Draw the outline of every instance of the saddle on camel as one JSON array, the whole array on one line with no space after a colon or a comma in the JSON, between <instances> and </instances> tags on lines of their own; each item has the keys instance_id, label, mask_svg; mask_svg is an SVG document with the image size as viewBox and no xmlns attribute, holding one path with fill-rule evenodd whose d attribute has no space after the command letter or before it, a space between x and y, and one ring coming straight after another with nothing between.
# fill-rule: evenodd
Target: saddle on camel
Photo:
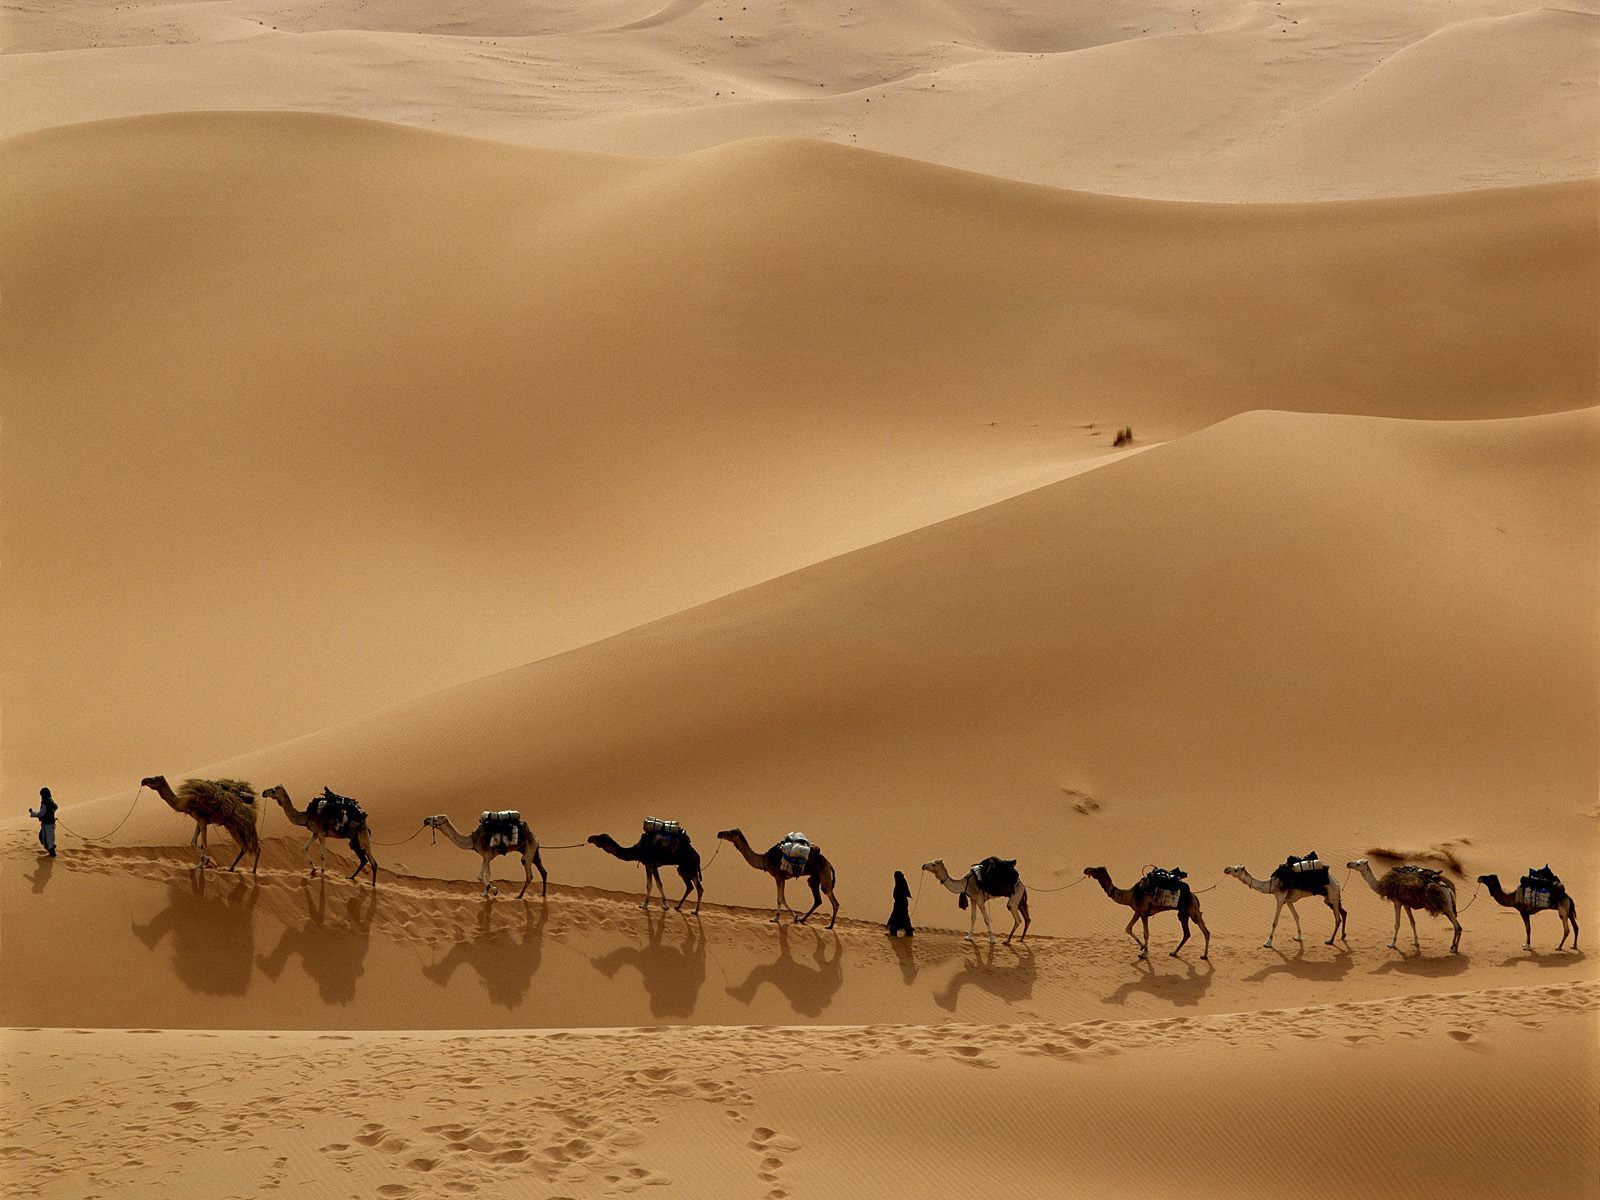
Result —
<instances>
[{"instance_id":1,"label":"saddle on camel","mask_svg":"<svg viewBox=\"0 0 1600 1200\"><path fill-rule=\"evenodd\" d=\"M487 834L489 849L503 851L515 850L520 848L522 820L519 810L484 811L480 816L480 827Z\"/></svg>"},{"instance_id":2,"label":"saddle on camel","mask_svg":"<svg viewBox=\"0 0 1600 1200\"><path fill-rule=\"evenodd\" d=\"M1316 893L1326 890L1330 881L1329 868L1318 859L1314 851L1300 859L1291 855L1272 872L1272 878L1280 881L1289 889Z\"/></svg>"},{"instance_id":3,"label":"saddle on camel","mask_svg":"<svg viewBox=\"0 0 1600 1200\"><path fill-rule=\"evenodd\" d=\"M779 844L780 867L785 877L796 878L804 874L815 847L803 833L795 831L787 834Z\"/></svg>"},{"instance_id":4,"label":"saddle on camel","mask_svg":"<svg viewBox=\"0 0 1600 1200\"><path fill-rule=\"evenodd\" d=\"M1558 906L1565 894L1564 884L1548 865L1540 869L1531 868L1520 880L1516 896L1516 902L1536 910L1552 909Z\"/></svg>"},{"instance_id":5,"label":"saddle on camel","mask_svg":"<svg viewBox=\"0 0 1600 1200\"><path fill-rule=\"evenodd\" d=\"M666 851L670 852L676 849L685 837L684 830L680 822L645 816L643 824L643 831L646 837L659 844Z\"/></svg>"},{"instance_id":6,"label":"saddle on camel","mask_svg":"<svg viewBox=\"0 0 1600 1200\"><path fill-rule=\"evenodd\" d=\"M1015 859L1005 860L993 855L973 865L971 872L980 890L987 896L1009 898L1018 884L1019 878ZM965 910L968 906L968 898L964 893L958 896L958 908Z\"/></svg>"},{"instance_id":7,"label":"saddle on camel","mask_svg":"<svg viewBox=\"0 0 1600 1200\"><path fill-rule=\"evenodd\" d=\"M1153 867L1142 877L1132 890L1149 896L1158 908L1181 909L1184 896L1192 890L1186 882L1187 872L1180 868L1162 869Z\"/></svg>"},{"instance_id":8,"label":"saddle on camel","mask_svg":"<svg viewBox=\"0 0 1600 1200\"><path fill-rule=\"evenodd\" d=\"M312 799L307 808L308 816L314 818L322 823L330 836L343 837L353 837L357 831L366 825L367 815L359 803L352 798L335 793L325 787L321 795Z\"/></svg>"}]
</instances>

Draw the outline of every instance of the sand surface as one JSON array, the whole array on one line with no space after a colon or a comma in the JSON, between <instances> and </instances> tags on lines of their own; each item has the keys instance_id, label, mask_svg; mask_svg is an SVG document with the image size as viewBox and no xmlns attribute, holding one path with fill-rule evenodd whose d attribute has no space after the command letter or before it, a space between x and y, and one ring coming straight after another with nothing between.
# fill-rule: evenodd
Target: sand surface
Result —
<instances>
[{"instance_id":1,"label":"sand surface","mask_svg":"<svg viewBox=\"0 0 1600 1200\"><path fill-rule=\"evenodd\" d=\"M1547 913L1524 930L1475 880L1551 862L1589 921L1600 838L1600 9L1456 0L1257 2L926 0L864 6L704 1L41 3L0 8L0 705L0 1192L37 1197L807 1197L967 1194L1253 1197L1593 1196L1600 1176L1600 976ZM374 889L336 844L328 877L308 873L303 832L265 802L259 871L198 870L191 826L137 780L232 775L306 799L328 785L365 804L381 869ZM840 920L773 925L773 883L714 835L734 826L760 849L802 828L837 867ZM701 911L640 911L641 872L583 841L636 838L645 813L684 821L704 862ZM1034 920L1025 943L964 942L968 915L918 864L1016 856ZM1144 960L1086 866L1128 885L1153 862L1189 869L1210 941L1158 915ZM1462 954L1439 919L1389 947L1394 912L1346 861L1444 868L1460 897ZM1314 849L1333 867L1350 923L1341 943L1319 898L1269 932L1273 901L1222 874ZM515 806L543 844L549 891L503 857L484 900L475 856L422 826ZM43 859L22 811L48 782L62 801L61 856ZM893 870L911 878L915 939L883 936Z\"/></svg>"}]
</instances>

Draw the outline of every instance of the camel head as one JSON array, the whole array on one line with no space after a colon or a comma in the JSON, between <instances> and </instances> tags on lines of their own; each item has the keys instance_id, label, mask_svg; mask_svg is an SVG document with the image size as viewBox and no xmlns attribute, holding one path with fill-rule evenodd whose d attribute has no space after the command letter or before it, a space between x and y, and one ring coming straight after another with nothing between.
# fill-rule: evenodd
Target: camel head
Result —
<instances>
[{"instance_id":1,"label":"camel head","mask_svg":"<svg viewBox=\"0 0 1600 1200\"><path fill-rule=\"evenodd\" d=\"M1101 879L1110 878L1106 867L1096 867L1087 867L1083 869L1083 874L1092 878Z\"/></svg>"},{"instance_id":2,"label":"camel head","mask_svg":"<svg viewBox=\"0 0 1600 1200\"><path fill-rule=\"evenodd\" d=\"M936 859L931 861L923 863L921 869L932 873L936 876L943 874L949 874L942 859Z\"/></svg>"},{"instance_id":3,"label":"camel head","mask_svg":"<svg viewBox=\"0 0 1600 1200\"><path fill-rule=\"evenodd\" d=\"M1485 874L1477 877L1477 882L1486 885L1497 888L1499 887L1498 874Z\"/></svg>"},{"instance_id":4,"label":"camel head","mask_svg":"<svg viewBox=\"0 0 1600 1200\"><path fill-rule=\"evenodd\" d=\"M275 785L264 790L261 794L262 798L275 800L281 805L286 806L290 803L288 795L286 791L282 786Z\"/></svg>"},{"instance_id":5,"label":"camel head","mask_svg":"<svg viewBox=\"0 0 1600 1200\"><path fill-rule=\"evenodd\" d=\"M164 776L159 775L142 778L140 785L143 788L150 788L157 791L167 786L167 781Z\"/></svg>"},{"instance_id":6,"label":"camel head","mask_svg":"<svg viewBox=\"0 0 1600 1200\"><path fill-rule=\"evenodd\" d=\"M741 839L745 836L738 827L718 832L716 835L717 840L734 841Z\"/></svg>"},{"instance_id":7,"label":"camel head","mask_svg":"<svg viewBox=\"0 0 1600 1200\"><path fill-rule=\"evenodd\" d=\"M423 826L431 828L436 828L443 824L447 819L446 814L439 814L424 817L422 821Z\"/></svg>"},{"instance_id":8,"label":"camel head","mask_svg":"<svg viewBox=\"0 0 1600 1200\"><path fill-rule=\"evenodd\" d=\"M1358 858L1348 862L1346 866L1350 869L1361 869L1368 866L1368 860L1364 858Z\"/></svg>"},{"instance_id":9,"label":"camel head","mask_svg":"<svg viewBox=\"0 0 1600 1200\"><path fill-rule=\"evenodd\" d=\"M1229 866L1224 868L1223 873L1237 878L1242 876L1246 870L1245 866L1241 864L1239 865Z\"/></svg>"},{"instance_id":10,"label":"camel head","mask_svg":"<svg viewBox=\"0 0 1600 1200\"><path fill-rule=\"evenodd\" d=\"M603 847L608 844L615 844L615 840L607 834L598 834L589 836L586 840L587 844Z\"/></svg>"}]
</instances>

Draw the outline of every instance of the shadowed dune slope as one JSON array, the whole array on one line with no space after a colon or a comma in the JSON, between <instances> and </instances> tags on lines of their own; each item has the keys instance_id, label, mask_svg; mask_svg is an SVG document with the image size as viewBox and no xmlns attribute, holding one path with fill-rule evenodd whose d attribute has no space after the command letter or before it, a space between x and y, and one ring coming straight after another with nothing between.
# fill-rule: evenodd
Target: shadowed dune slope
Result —
<instances>
[{"instance_id":1,"label":"shadowed dune slope","mask_svg":"<svg viewBox=\"0 0 1600 1200\"><path fill-rule=\"evenodd\" d=\"M833 555L1040 486L1105 453L1087 422L1132 423L1144 438L1170 437L1258 406L1431 417L1514 416L1593 403L1596 366L1596 187L1584 184L1348 204L1242 207L1150 203L1057 192L817 143L757 141L679 159L630 160L527 150L332 117L202 114L99 124L19 137L4 144L6 677L7 781L52 780L65 797L279 740L445 685L571 648Z\"/></svg>"},{"instance_id":2,"label":"shadowed dune slope","mask_svg":"<svg viewBox=\"0 0 1600 1200\"><path fill-rule=\"evenodd\" d=\"M1426 847L1451 841L1470 867L1562 856L1568 870L1591 867L1595 778L1597 412L1503 421L1446 423L1251 413L1143 455L807 569L579 650L227 764L227 772L306 788L333 779L369 800L388 837L402 837L428 811L522 806L545 841L574 841L600 827L628 836L644 811L686 820L708 858L715 829L739 823L758 841L800 827L818 839L852 882L939 854L962 866L989 852L1021 854L1036 886L1074 881L1085 862L1107 862L1119 878L1152 859L1213 871L1229 861L1278 862L1288 844L1339 859L1375 846ZM561 862L562 878L626 890L632 870L591 852ZM736 863L718 877L716 898L760 905L771 888ZM470 855L413 842L404 861L448 874L470 874ZM172 840L171 817L148 810L133 837ZM1085 911L1106 903L1088 887L1070 894Z\"/></svg>"}]
</instances>

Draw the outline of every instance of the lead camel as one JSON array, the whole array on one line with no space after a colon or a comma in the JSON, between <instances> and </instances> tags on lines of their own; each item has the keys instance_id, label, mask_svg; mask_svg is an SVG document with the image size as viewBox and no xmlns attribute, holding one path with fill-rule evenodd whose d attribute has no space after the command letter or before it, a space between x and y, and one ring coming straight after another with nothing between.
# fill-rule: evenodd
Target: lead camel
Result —
<instances>
[{"instance_id":1,"label":"lead camel","mask_svg":"<svg viewBox=\"0 0 1600 1200\"><path fill-rule=\"evenodd\" d=\"M207 853L207 829L213 824L222 826L237 842L240 851L228 870L234 870L247 852L253 854L252 874L256 873L262 855L257 825L259 818L255 793L250 784L236 780L188 779L174 792L163 775L142 778L140 786L152 788L171 808L195 820L196 829L190 845L199 849L201 869L213 865Z\"/></svg>"}]
</instances>

